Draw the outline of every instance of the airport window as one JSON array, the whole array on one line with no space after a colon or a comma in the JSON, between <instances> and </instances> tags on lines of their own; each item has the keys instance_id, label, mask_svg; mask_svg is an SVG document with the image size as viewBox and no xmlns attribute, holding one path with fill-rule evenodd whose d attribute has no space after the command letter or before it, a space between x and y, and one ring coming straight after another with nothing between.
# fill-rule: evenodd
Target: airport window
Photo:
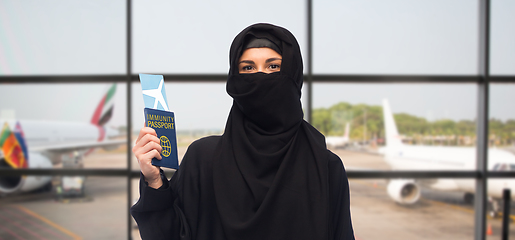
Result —
<instances>
[{"instance_id":1,"label":"airport window","mask_svg":"<svg viewBox=\"0 0 515 240\"><path fill-rule=\"evenodd\" d=\"M80 238L139 239L139 232L127 209L138 199L139 167L130 149L143 122L141 91L137 73L164 74L170 105L177 115L179 155L183 154L191 141L207 135L222 133L232 100L224 91L228 64L228 51L232 38L244 27L255 22L270 22L289 28L298 39L303 54L305 78L302 100L305 118L327 137L329 148L342 158L349 178L354 229L358 239L383 239L386 235L399 239L435 238L444 239L483 239L501 237L502 191L506 188L515 191L511 184L515 178L513 108L515 85L515 35L514 2L505 0L449 1L343 1L320 0L264 2L251 10L237 1L192 3L176 2L112 1L58 1L39 3L4 1L0 5L0 124L18 134L17 118L33 121L95 123L99 125L80 135L99 138L111 126L117 131L113 144L87 154L77 150L54 154L35 152L27 163L43 162L42 169L26 167L22 161L13 163L0 156L0 191L0 220L12 225L0 225L0 239L10 239L16 234L24 238ZM424 155L425 169L413 164L397 168L389 164L388 131L384 125L389 121L396 125L399 145L418 150L413 154ZM95 115L97 103L111 88L116 85L116 97ZM408 151L395 149L396 158L409 159ZM16 218L23 218L32 228L17 226ZM60 138L54 132L48 132L40 140ZM200 54L204 57L202 66L193 64ZM435 163L449 163L449 167L431 167ZM41 159L56 159L46 166ZM464 156L472 161L454 162ZM436 148L452 152L439 154ZM6 194L22 190L30 193ZM31 130L21 126L26 134ZM515 236L513 226L510 235Z\"/></svg>"},{"instance_id":2,"label":"airport window","mask_svg":"<svg viewBox=\"0 0 515 240\"><path fill-rule=\"evenodd\" d=\"M515 135L515 115L513 111L508 111L504 109L512 109L514 106L515 97L511 94L515 89L515 84L511 83L493 83L490 90L491 96L490 106L489 129L490 134L488 146L495 151L498 149L505 149L513 153L514 151Z\"/></svg>"},{"instance_id":3,"label":"airport window","mask_svg":"<svg viewBox=\"0 0 515 240\"><path fill-rule=\"evenodd\" d=\"M498 76L513 76L515 73L515 68L513 67L515 64L515 48L512 43L515 41L515 16L512 14L515 9L515 5L512 1L494 0L491 7L491 41L490 43L491 53L490 57L491 61L491 74Z\"/></svg>"},{"instance_id":4,"label":"airport window","mask_svg":"<svg viewBox=\"0 0 515 240\"><path fill-rule=\"evenodd\" d=\"M474 208L470 201L473 197L462 192L445 192L423 187L419 193L415 188L409 194L405 194L402 202L399 190L396 195L394 189L388 185L393 182L385 179L372 179L350 179L352 221L356 237L360 239L418 239L423 237L433 239L472 239L474 234ZM443 179L447 181L464 181L474 185L474 179ZM383 161L380 156L361 156L356 159L367 157L377 157L379 162ZM398 181L395 185L400 189L402 185ZM395 204L392 204L392 197L396 197ZM417 201L411 205L406 201ZM409 186L409 182L405 182L403 186ZM496 225L496 234L500 233ZM416 179L423 181L425 179Z\"/></svg>"},{"instance_id":5,"label":"airport window","mask_svg":"<svg viewBox=\"0 0 515 240\"><path fill-rule=\"evenodd\" d=\"M381 83L375 84L343 83L313 83L313 109L312 124L326 136L326 143L333 152L345 154L347 150L375 155L380 154L385 156L385 163L393 170L421 170L420 165L424 165L424 170L474 170L475 137L476 127L475 120L477 113L475 102L477 102L477 92L474 84L403 83ZM460 161L454 161L453 157L446 157L440 156L433 150L445 147L464 158ZM398 151L388 152L391 140L387 141L390 136L399 136L404 148ZM367 162L369 158L365 158L346 167L353 167L370 168L371 163ZM388 129L385 124L388 117L393 119L396 129ZM353 157L340 156L351 161ZM464 169L460 166L465 163L469 164ZM460 92L460 97L456 99L456 92ZM387 132L396 131L393 135ZM438 96L437 100L432 96Z\"/></svg>"},{"instance_id":6,"label":"airport window","mask_svg":"<svg viewBox=\"0 0 515 240\"><path fill-rule=\"evenodd\" d=\"M96 0L71 2L62 1L33 3L29 2L6 1L1 3L1 25L2 40L0 40L1 58L0 75L80 75L103 74L124 74L126 70L126 42L125 1L120 0L105 2ZM105 21L101 16L109 16L109 21Z\"/></svg>"},{"instance_id":7,"label":"airport window","mask_svg":"<svg viewBox=\"0 0 515 240\"><path fill-rule=\"evenodd\" d=\"M441 1L422 1L414 2L373 0L375 1L313 1L313 74L356 74L447 75L476 74L478 57L478 5L476 1L459 0L452 3Z\"/></svg>"},{"instance_id":8,"label":"airport window","mask_svg":"<svg viewBox=\"0 0 515 240\"><path fill-rule=\"evenodd\" d=\"M114 141L113 145L98 149L95 153L105 153L103 158L88 149L76 149L71 146L62 146L70 148L63 155L59 149L44 151L28 151L29 156L34 153L45 152L42 156L48 164L44 164L45 167L59 164L66 168L106 169L127 169L126 155L127 149L124 143L127 141L126 128L126 83L90 83L86 84L68 83L57 83L51 84L38 82L34 84L4 84L0 89L0 94L4 100L0 102L0 119L2 119L2 128L15 129L19 126L20 131L24 133L24 140L31 149L46 148L50 146L101 140L107 140Z\"/></svg>"},{"instance_id":9,"label":"airport window","mask_svg":"<svg viewBox=\"0 0 515 240\"><path fill-rule=\"evenodd\" d=\"M133 1L133 48L133 73L149 73L156 72L166 74L227 74L229 63L228 56L230 44L236 34L248 25L258 22L268 22L288 28L298 39L303 54L306 55L306 29L305 25L306 5L293 0L280 1L264 0L251 6L235 1L214 2L205 0L196 2L180 1L169 2L165 1L155 1L151 2L139 1ZM194 64L198 59L201 53L204 64L200 67ZM149 36L158 36L150 39Z\"/></svg>"},{"instance_id":10,"label":"airport window","mask_svg":"<svg viewBox=\"0 0 515 240\"><path fill-rule=\"evenodd\" d=\"M1 198L0 213L0 219L2 219L2 225L0 232L1 239L127 239L127 194L127 184L126 177L113 177L87 176L84 182L85 192L81 193L71 182L77 182L71 177L60 177L56 176L51 178L53 188L41 188L27 194L15 195ZM42 177L28 175L26 181ZM73 190L64 188L71 186Z\"/></svg>"}]
</instances>

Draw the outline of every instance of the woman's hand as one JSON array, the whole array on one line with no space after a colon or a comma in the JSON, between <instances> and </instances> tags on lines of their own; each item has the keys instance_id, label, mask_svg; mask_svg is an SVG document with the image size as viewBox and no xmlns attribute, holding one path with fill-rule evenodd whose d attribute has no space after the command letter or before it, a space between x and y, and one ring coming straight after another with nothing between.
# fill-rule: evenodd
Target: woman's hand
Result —
<instances>
[{"instance_id":1,"label":"woman's hand","mask_svg":"<svg viewBox=\"0 0 515 240\"><path fill-rule=\"evenodd\" d=\"M160 160L162 159L161 154L162 148L160 145L160 141L156 134L155 130L149 127L143 127L140 132L132 151L135 155L138 161L141 170L149 186L156 189L162 186L163 183L160 176L160 168L151 164L151 161L154 157Z\"/></svg>"}]
</instances>

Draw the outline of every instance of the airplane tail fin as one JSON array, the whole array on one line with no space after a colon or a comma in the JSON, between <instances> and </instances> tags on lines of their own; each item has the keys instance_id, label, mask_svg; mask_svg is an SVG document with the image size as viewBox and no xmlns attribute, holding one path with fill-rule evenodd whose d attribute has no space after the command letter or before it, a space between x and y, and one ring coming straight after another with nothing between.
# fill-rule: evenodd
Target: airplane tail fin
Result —
<instances>
[{"instance_id":1,"label":"airplane tail fin","mask_svg":"<svg viewBox=\"0 0 515 240\"><path fill-rule=\"evenodd\" d=\"M344 135L343 137L348 139L349 138L350 130L350 124L348 121L346 124Z\"/></svg>"},{"instance_id":2,"label":"airplane tail fin","mask_svg":"<svg viewBox=\"0 0 515 240\"><path fill-rule=\"evenodd\" d=\"M109 121L112 116L113 112L114 102L114 97L116 90L116 83L114 83L109 89L103 97L97 106L91 120L91 123L96 125L98 126L102 126Z\"/></svg>"},{"instance_id":3,"label":"airplane tail fin","mask_svg":"<svg viewBox=\"0 0 515 240\"><path fill-rule=\"evenodd\" d=\"M13 168L28 168L28 155L26 151L26 147L25 142L23 137L23 132L17 132L22 129L17 124L16 129L12 131L7 123L5 123L0 133L0 159L3 159L7 164Z\"/></svg>"},{"instance_id":4,"label":"airplane tail fin","mask_svg":"<svg viewBox=\"0 0 515 240\"><path fill-rule=\"evenodd\" d=\"M24 154L26 162L28 165L29 158L27 145L25 139L24 131L22 129L21 125L19 121L17 121L13 132Z\"/></svg>"},{"instance_id":5,"label":"airplane tail fin","mask_svg":"<svg viewBox=\"0 0 515 240\"><path fill-rule=\"evenodd\" d=\"M395 146L402 145L402 142L398 132L396 124L392 113L390 107L389 103L387 99L383 99L382 104L383 102L383 115L385 128L386 146Z\"/></svg>"}]
</instances>

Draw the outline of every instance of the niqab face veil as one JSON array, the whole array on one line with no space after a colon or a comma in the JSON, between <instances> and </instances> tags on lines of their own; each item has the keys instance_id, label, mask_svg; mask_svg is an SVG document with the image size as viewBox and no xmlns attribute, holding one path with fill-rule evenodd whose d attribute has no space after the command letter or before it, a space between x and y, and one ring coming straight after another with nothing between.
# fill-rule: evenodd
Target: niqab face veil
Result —
<instances>
[{"instance_id":1,"label":"niqab face veil","mask_svg":"<svg viewBox=\"0 0 515 240\"><path fill-rule=\"evenodd\" d=\"M326 149L324 137L310 125L304 121L300 99L303 76L302 60L299 46L294 36L284 28L268 24L255 24L245 29L235 37L230 50L230 68L227 85L227 92L234 100L218 152L213 158L213 181L215 198L226 239L327 239L329 221L328 204L328 153ZM262 73L238 74L238 63L247 38L264 38L274 43L281 50L282 60L280 72L268 74Z\"/></svg>"}]
</instances>

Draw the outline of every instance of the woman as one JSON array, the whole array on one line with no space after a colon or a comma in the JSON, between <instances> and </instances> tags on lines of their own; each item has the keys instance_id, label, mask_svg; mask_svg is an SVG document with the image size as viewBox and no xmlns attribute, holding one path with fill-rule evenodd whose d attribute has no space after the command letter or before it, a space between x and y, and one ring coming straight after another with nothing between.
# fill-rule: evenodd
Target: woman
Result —
<instances>
[{"instance_id":1,"label":"woman","mask_svg":"<svg viewBox=\"0 0 515 240\"><path fill-rule=\"evenodd\" d=\"M207 137L196 141L190 145L179 169L168 183L161 170L149 163L153 157L160 158L161 147L154 131L148 127L142 129L133 150L140 164L142 175L140 182L140 199L130 210L137 222L143 239L354 239L350 215L348 181L341 160L326 148L324 136L303 119L300 97L303 80L303 66L299 46L294 36L286 29L268 24L255 24L244 29L233 41L230 51L230 69L227 84L227 92L234 99L223 136Z\"/></svg>"}]
</instances>

